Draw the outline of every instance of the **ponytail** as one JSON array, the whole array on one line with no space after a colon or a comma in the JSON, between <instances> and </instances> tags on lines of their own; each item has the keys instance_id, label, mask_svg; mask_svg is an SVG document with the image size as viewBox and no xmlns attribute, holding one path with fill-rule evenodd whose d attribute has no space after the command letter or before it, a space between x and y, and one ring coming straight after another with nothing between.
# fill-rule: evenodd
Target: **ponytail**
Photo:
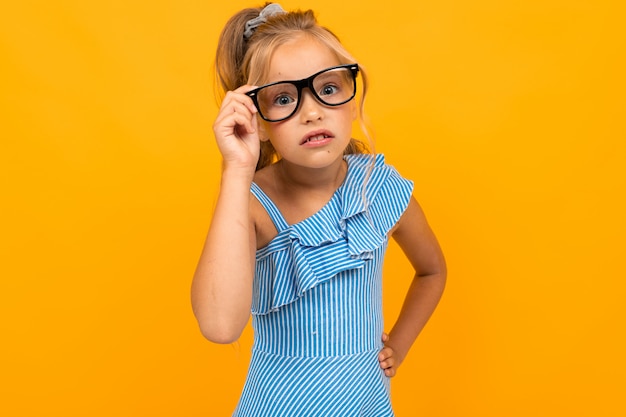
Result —
<instances>
[{"instance_id":1,"label":"ponytail","mask_svg":"<svg viewBox=\"0 0 626 417\"><path fill-rule=\"evenodd\" d=\"M232 16L223 29L218 42L215 63L216 74L222 98L226 92L231 91L245 84L247 80L247 75L243 71L243 63L248 47L248 40L244 38L245 24L250 20L258 17L263 7L245 9Z\"/></svg>"}]
</instances>

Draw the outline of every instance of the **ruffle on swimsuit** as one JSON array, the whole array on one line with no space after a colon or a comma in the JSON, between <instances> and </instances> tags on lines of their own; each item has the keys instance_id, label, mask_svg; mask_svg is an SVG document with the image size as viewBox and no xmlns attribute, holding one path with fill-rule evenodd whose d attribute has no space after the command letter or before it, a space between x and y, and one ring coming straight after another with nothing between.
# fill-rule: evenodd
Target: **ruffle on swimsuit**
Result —
<instances>
[{"instance_id":1,"label":"ruffle on swimsuit","mask_svg":"<svg viewBox=\"0 0 626 417\"><path fill-rule=\"evenodd\" d=\"M272 218L279 233L267 246L257 251L256 258L257 265L253 291L252 314L261 315L271 313L303 296L307 291L347 270L362 268L365 263L373 258L373 252L387 243L389 231L397 222L408 205L413 186L412 182L401 177L393 167L385 164L384 155L373 155L345 155L348 168L344 181L331 198L317 213L294 225L288 225L274 204L254 182L251 191L268 210L274 211Z\"/></svg>"}]
</instances>

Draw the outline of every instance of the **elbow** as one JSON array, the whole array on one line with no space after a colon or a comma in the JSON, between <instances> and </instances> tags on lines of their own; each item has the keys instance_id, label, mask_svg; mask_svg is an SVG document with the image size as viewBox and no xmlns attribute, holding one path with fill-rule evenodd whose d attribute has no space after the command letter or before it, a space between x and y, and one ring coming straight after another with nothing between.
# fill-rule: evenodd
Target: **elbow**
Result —
<instances>
[{"instance_id":1,"label":"elbow","mask_svg":"<svg viewBox=\"0 0 626 417\"><path fill-rule=\"evenodd\" d=\"M445 260L441 254L437 267L431 274L435 277L438 284L441 288L442 292L445 287L447 282L447 264Z\"/></svg>"},{"instance_id":2,"label":"elbow","mask_svg":"<svg viewBox=\"0 0 626 417\"><path fill-rule=\"evenodd\" d=\"M444 263L442 267L440 270L437 275L438 279L437 280L441 292L443 293L447 283L447 269L445 264Z\"/></svg>"},{"instance_id":3,"label":"elbow","mask_svg":"<svg viewBox=\"0 0 626 417\"><path fill-rule=\"evenodd\" d=\"M218 344L228 344L236 342L240 336L238 334L223 332L216 332L201 330L202 334L205 338L211 342Z\"/></svg>"},{"instance_id":4,"label":"elbow","mask_svg":"<svg viewBox=\"0 0 626 417\"><path fill-rule=\"evenodd\" d=\"M447 280L447 267L445 263L443 263L440 269L439 273L440 281L442 286L445 287Z\"/></svg>"},{"instance_id":5,"label":"elbow","mask_svg":"<svg viewBox=\"0 0 626 417\"><path fill-rule=\"evenodd\" d=\"M207 324L199 323L200 330L202 335L211 342L219 344L229 344L237 341L243 331L243 327L231 325Z\"/></svg>"},{"instance_id":6,"label":"elbow","mask_svg":"<svg viewBox=\"0 0 626 417\"><path fill-rule=\"evenodd\" d=\"M447 280L447 269L445 263L441 263L439 267L427 272L416 272L415 279L419 280L423 285L428 285L432 290L440 293L441 295L444 291L446 286Z\"/></svg>"},{"instance_id":7,"label":"elbow","mask_svg":"<svg viewBox=\"0 0 626 417\"><path fill-rule=\"evenodd\" d=\"M250 304L227 305L225 306L213 301L209 302L199 299L192 294L192 309L202 335L208 340L214 343L221 344L229 344L238 340L246 326L250 317Z\"/></svg>"}]
</instances>

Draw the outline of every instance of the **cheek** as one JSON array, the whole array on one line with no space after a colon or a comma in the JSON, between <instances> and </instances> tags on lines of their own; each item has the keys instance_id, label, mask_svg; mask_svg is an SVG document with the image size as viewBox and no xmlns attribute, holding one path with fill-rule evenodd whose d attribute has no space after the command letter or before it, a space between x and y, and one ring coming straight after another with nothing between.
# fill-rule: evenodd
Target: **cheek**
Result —
<instances>
[{"instance_id":1,"label":"cheek","mask_svg":"<svg viewBox=\"0 0 626 417\"><path fill-rule=\"evenodd\" d=\"M345 109L342 109L341 118L341 123L345 129L351 132L354 124L358 117L358 113L356 107L352 105L348 105Z\"/></svg>"},{"instance_id":2,"label":"cheek","mask_svg":"<svg viewBox=\"0 0 626 417\"><path fill-rule=\"evenodd\" d=\"M276 145L280 146L280 142L286 137L288 138L293 136L293 129L290 129L289 124L290 119L285 121L272 123L263 121L262 128L260 128L260 139L263 141L270 141Z\"/></svg>"},{"instance_id":3,"label":"cheek","mask_svg":"<svg viewBox=\"0 0 626 417\"><path fill-rule=\"evenodd\" d=\"M353 121L357 120L358 114L357 106L355 101L353 99L350 103L351 116L351 120Z\"/></svg>"}]
</instances>

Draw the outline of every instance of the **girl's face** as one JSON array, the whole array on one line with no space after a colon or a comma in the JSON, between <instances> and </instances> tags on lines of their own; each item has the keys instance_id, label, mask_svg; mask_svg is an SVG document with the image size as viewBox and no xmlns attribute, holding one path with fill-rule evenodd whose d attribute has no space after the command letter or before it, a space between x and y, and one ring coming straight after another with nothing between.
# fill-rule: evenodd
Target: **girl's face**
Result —
<instances>
[{"instance_id":1,"label":"girl's face","mask_svg":"<svg viewBox=\"0 0 626 417\"><path fill-rule=\"evenodd\" d=\"M288 119L278 122L268 122L260 119L261 135L264 139L270 141L281 158L288 162L308 168L325 168L343 156L343 151L350 142L352 130L352 123L356 117L356 107L354 99L342 105L334 107L325 105L316 100L308 88L303 88L298 110ZM304 36L300 36L278 47L272 55L267 83L289 80L298 80L306 78L318 72L341 64L333 52L326 46L314 39Z\"/></svg>"}]
</instances>

